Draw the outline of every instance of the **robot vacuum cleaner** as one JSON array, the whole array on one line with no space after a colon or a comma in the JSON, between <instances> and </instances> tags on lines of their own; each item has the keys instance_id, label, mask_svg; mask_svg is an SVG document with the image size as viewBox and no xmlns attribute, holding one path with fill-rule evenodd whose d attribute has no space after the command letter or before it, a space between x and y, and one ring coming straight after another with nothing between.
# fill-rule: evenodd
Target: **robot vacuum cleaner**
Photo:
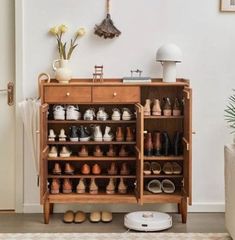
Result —
<instances>
[{"instance_id":1,"label":"robot vacuum cleaner","mask_svg":"<svg viewBox=\"0 0 235 240\"><path fill-rule=\"evenodd\" d=\"M125 227L132 230L149 232L147 231L160 231L168 229L172 227L172 218L171 216L167 214L154 211L140 211L136 212L133 212L125 215L124 219L124 223Z\"/></svg>"}]
</instances>

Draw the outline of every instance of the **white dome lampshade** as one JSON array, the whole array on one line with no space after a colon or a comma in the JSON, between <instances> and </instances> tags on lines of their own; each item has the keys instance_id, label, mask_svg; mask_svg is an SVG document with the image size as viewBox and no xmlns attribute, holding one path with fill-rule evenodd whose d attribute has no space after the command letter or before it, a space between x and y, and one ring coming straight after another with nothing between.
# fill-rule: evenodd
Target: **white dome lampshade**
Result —
<instances>
[{"instance_id":1,"label":"white dome lampshade","mask_svg":"<svg viewBox=\"0 0 235 240\"><path fill-rule=\"evenodd\" d=\"M158 49L156 57L156 61L161 62L163 66L163 81L166 82L175 82L176 80L176 63L178 63L182 61L182 53L179 47L174 44L166 44L164 45Z\"/></svg>"}]
</instances>

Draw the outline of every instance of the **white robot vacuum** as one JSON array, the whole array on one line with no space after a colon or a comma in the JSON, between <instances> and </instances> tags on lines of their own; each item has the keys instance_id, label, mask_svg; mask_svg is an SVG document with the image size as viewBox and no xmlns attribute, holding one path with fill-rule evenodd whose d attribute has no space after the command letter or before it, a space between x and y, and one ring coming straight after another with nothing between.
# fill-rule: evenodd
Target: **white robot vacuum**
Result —
<instances>
[{"instance_id":1,"label":"white robot vacuum","mask_svg":"<svg viewBox=\"0 0 235 240\"><path fill-rule=\"evenodd\" d=\"M147 231L160 231L168 229L172 227L172 217L166 213L162 213L154 211L140 211L136 212L133 212L125 215L124 219L124 223L125 227L132 230L149 232Z\"/></svg>"}]
</instances>

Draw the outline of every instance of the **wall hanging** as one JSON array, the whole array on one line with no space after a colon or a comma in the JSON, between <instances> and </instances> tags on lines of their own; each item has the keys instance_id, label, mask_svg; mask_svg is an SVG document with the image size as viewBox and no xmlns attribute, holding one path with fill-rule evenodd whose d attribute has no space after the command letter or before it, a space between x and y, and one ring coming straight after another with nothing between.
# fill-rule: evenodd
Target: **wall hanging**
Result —
<instances>
[{"instance_id":1,"label":"wall hanging","mask_svg":"<svg viewBox=\"0 0 235 240\"><path fill-rule=\"evenodd\" d=\"M220 10L223 12L234 12L235 10L235 0L220 0L221 2L220 6Z\"/></svg>"},{"instance_id":2,"label":"wall hanging","mask_svg":"<svg viewBox=\"0 0 235 240\"><path fill-rule=\"evenodd\" d=\"M102 21L100 25L96 25L95 27L95 31L94 33L100 37L104 37L105 39L109 38L111 39L115 37L118 37L121 33L114 25L114 24L111 18L110 11L110 0L107 0L107 14L106 18Z\"/></svg>"}]
</instances>

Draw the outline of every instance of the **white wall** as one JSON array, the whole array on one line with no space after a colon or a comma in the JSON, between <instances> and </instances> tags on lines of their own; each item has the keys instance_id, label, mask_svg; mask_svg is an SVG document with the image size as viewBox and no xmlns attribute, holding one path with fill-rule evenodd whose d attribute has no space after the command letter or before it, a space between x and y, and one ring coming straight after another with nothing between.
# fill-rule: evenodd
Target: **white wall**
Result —
<instances>
[{"instance_id":1,"label":"white wall","mask_svg":"<svg viewBox=\"0 0 235 240\"><path fill-rule=\"evenodd\" d=\"M105 1L85 0L42 0L38 1L24 0L24 77L23 88L25 97L35 96L37 92L37 75L43 71L49 72L53 75L51 67L52 61L57 58L54 39L47 34L48 29L54 25L62 23L68 24L73 32L82 25L87 28L88 33L80 42L78 49L72 59L74 77L91 77L94 64L104 64L106 77L122 77L129 74L129 70L137 68L143 69L146 75L157 77L161 76L161 66L155 62L155 52L163 43L172 42L180 46L184 54L184 61L179 67L179 77L190 78L193 91L193 130L197 132L193 139L193 206L192 211L218 211L223 210L224 199L223 158L223 145L230 141L229 132L225 125L224 118L224 109L227 98L234 88L235 70L234 64L235 48L235 34L234 27L235 13L219 13L219 0L179 0L175 1L169 0L124 0L112 1L112 16L115 23L122 32L121 38L111 40L100 39L93 34L93 26L100 22L104 16ZM27 146L25 152L25 165L24 169L25 177L25 190L24 195L25 211L31 211L38 208L39 197L33 163L27 154ZM125 209L123 205L120 210Z\"/></svg>"}]
</instances>

